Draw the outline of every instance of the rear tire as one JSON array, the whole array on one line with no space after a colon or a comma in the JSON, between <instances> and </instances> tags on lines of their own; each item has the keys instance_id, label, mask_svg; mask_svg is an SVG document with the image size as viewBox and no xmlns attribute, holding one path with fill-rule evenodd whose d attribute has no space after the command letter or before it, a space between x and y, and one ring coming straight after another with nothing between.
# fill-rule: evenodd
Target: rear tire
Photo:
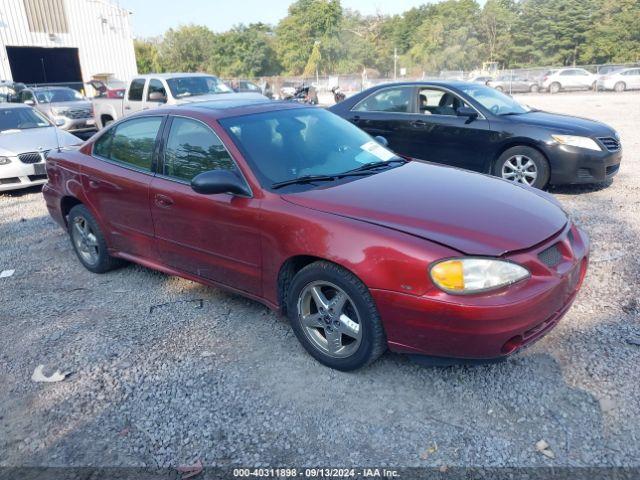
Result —
<instances>
[{"instance_id":1,"label":"rear tire","mask_svg":"<svg viewBox=\"0 0 640 480\"><path fill-rule=\"evenodd\" d=\"M553 82L549 87L549 91L551 94L555 94L561 91L561 85L557 82Z\"/></svg>"},{"instance_id":2,"label":"rear tire","mask_svg":"<svg viewBox=\"0 0 640 480\"><path fill-rule=\"evenodd\" d=\"M543 189L548 183L550 176L550 169L548 161L542 153L532 147L524 146L516 146L508 149L499 156L494 165L493 174L507 180L528 185L536 188Z\"/></svg>"},{"instance_id":3,"label":"rear tire","mask_svg":"<svg viewBox=\"0 0 640 480\"><path fill-rule=\"evenodd\" d=\"M78 258L85 268L94 273L104 273L119 267L126 263L122 260L109 255L106 241L97 221L84 205L76 205L70 211L68 217L68 229L72 245Z\"/></svg>"},{"instance_id":4,"label":"rear tire","mask_svg":"<svg viewBox=\"0 0 640 480\"><path fill-rule=\"evenodd\" d=\"M380 317L370 292L363 282L350 272L335 264L324 261L317 261L303 268L293 277L287 296L287 313L296 336L308 353L321 363L329 367L343 371L355 370L375 361L387 348L387 342Z\"/></svg>"},{"instance_id":5,"label":"rear tire","mask_svg":"<svg viewBox=\"0 0 640 480\"><path fill-rule=\"evenodd\" d=\"M539 89L538 85L532 85L530 88L530 92L532 93L536 93L540 90Z\"/></svg>"},{"instance_id":6,"label":"rear tire","mask_svg":"<svg viewBox=\"0 0 640 480\"><path fill-rule=\"evenodd\" d=\"M620 93L625 91L626 89L626 85L625 83L620 81L621 82L617 82L614 86L614 91Z\"/></svg>"}]
</instances>

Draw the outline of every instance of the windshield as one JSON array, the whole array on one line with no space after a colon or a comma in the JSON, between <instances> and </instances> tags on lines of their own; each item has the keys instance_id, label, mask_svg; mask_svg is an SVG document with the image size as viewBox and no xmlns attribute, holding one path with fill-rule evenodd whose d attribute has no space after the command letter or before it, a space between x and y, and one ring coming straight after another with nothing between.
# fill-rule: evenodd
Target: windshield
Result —
<instances>
[{"instance_id":1,"label":"windshield","mask_svg":"<svg viewBox=\"0 0 640 480\"><path fill-rule=\"evenodd\" d=\"M55 89L52 89L33 91L37 99L38 103L53 103L57 102L80 101L84 100L83 96L78 92L70 88L59 88Z\"/></svg>"},{"instance_id":2,"label":"windshield","mask_svg":"<svg viewBox=\"0 0 640 480\"><path fill-rule=\"evenodd\" d=\"M174 98L179 98L212 94L229 93L233 90L226 85L217 78L213 76L187 76L185 77L180 77L167 79L167 83Z\"/></svg>"},{"instance_id":3,"label":"windshield","mask_svg":"<svg viewBox=\"0 0 640 480\"><path fill-rule=\"evenodd\" d=\"M394 153L378 144L369 135L345 120L320 108L306 108L266 112L265 113L228 118L220 121L244 155L261 184L267 188L275 183L283 182L310 175L337 175L366 165L398 158Z\"/></svg>"},{"instance_id":4,"label":"windshield","mask_svg":"<svg viewBox=\"0 0 640 480\"><path fill-rule=\"evenodd\" d=\"M525 105L518 103L515 99L492 88L481 85L466 85L459 88L466 94L496 115L515 114L520 114L530 112L531 108Z\"/></svg>"},{"instance_id":5,"label":"windshield","mask_svg":"<svg viewBox=\"0 0 640 480\"><path fill-rule=\"evenodd\" d=\"M16 130L48 127L52 125L50 123L45 117L35 110L31 108L0 108L0 132Z\"/></svg>"}]
</instances>

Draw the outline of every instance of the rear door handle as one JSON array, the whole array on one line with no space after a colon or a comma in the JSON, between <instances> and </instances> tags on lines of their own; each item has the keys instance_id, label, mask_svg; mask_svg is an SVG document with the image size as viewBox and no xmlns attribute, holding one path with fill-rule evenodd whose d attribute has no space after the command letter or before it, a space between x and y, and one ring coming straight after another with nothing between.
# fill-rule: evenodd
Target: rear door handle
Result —
<instances>
[{"instance_id":1,"label":"rear door handle","mask_svg":"<svg viewBox=\"0 0 640 480\"><path fill-rule=\"evenodd\" d=\"M410 125L417 127L422 127L427 125L427 122L426 122L422 120L416 120L409 123L412 124Z\"/></svg>"},{"instance_id":2,"label":"rear door handle","mask_svg":"<svg viewBox=\"0 0 640 480\"><path fill-rule=\"evenodd\" d=\"M155 204L160 207L165 208L169 207L174 204L174 203L173 199L165 195L160 194L156 194L154 198L155 200Z\"/></svg>"},{"instance_id":3,"label":"rear door handle","mask_svg":"<svg viewBox=\"0 0 640 480\"><path fill-rule=\"evenodd\" d=\"M358 123L360 120L361 119L360 116L356 115L357 116L352 117L352 122L354 123Z\"/></svg>"}]
</instances>

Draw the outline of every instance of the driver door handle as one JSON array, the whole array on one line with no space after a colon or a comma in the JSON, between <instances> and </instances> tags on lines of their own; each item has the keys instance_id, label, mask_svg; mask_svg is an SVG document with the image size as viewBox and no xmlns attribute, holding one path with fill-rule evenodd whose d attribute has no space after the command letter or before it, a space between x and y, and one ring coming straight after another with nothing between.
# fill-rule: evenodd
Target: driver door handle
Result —
<instances>
[{"instance_id":1,"label":"driver door handle","mask_svg":"<svg viewBox=\"0 0 640 480\"><path fill-rule=\"evenodd\" d=\"M174 203L173 199L172 198L165 195L160 194L156 194L154 197L155 204L160 207L163 208L167 208L173 205Z\"/></svg>"},{"instance_id":2,"label":"driver door handle","mask_svg":"<svg viewBox=\"0 0 640 480\"><path fill-rule=\"evenodd\" d=\"M427 125L427 122L426 122L422 120L415 120L410 122L411 125L417 127L422 127Z\"/></svg>"},{"instance_id":3,"label":"driver door handle","mask_svg":"<svg viewBox=\"0 0 640 480\"><path fill-rule=\"evenodd\" d=\"M352 118L352 122L354 123L358 123L360 120L361 119L360 116L356 115L353 117Z\"/></svg>"}]
</instances>

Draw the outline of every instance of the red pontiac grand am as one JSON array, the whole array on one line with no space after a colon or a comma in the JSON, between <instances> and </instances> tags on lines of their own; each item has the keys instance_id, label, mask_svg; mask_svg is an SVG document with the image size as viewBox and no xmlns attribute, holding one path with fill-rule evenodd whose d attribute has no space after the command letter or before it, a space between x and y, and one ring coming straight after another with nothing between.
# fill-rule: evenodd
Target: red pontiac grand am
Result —
<instances>
[{"instance_id":1,"label":"red pontiac grand am","mask_svg":"<svg viewBox=\"0 0 640 480\"><path fill-rule=\"evenodd\" d=\"M128 261L203 283L224 287L286 313L301 344L320 362L335 369L352 370L372 362L388 348L398 352L465 361L496 359L514 353L552 330L574 299L587 269L588 241L549 194L485 175L402 159L386 148L384 138L373 138L341 118L322 109L295 104L261 101L222 100L150 110L128 117L100 132L78 150L53 153L47 159L48 182L43 191L51 216L68 231L80 262L90 271L102 274Z\"/></svg>"}]
</instances>

